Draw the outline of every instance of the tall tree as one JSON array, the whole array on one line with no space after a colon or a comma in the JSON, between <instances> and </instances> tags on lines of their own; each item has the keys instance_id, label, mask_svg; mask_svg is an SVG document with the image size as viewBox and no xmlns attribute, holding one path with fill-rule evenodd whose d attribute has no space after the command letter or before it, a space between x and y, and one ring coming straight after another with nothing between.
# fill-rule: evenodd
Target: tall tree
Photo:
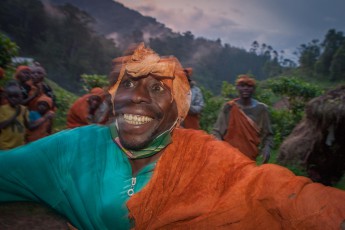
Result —
<instances>
[{"instance_id":1,"label":"tall tree","mask_svg":"<svg viewBox=\"0 0 345 230\"><path fill-rule=\"evenodd\" d=\"M343 42L342 46L339 47L333 57L331 66L330 67L330 80L333 81L340 80L344 81L345 79L345 42Z\"/></svg>"},{"instance_id":2,"label":"tall tree","mask_svg":"<svg viewBox=\"0 0 345 230\"><path fill-rule=\"evenodd\" d=\"M313 72L314 68L314 66L320 55L320 48L319 41L316 39L314 39L306 45L307 44L303 44L298 48L300 53L299 60L300 67L304 70L309 72Z\"/></svg>"},{"instance_id":3,"label":"tall tree","mask_svg":"<svg viewBox=\"0 0 345 230\"><path fill-rule=\"evenodd\" d=\"M332 64L332 60L339 47L342 45L345 39L343 32L338 32L334 29L330 29L327 33L325 37L323 42L321 44L323 51L316 65L316 70L321 73L327 75L331 74L330 73L330 68Z\"/></svg>"}]
</instances>

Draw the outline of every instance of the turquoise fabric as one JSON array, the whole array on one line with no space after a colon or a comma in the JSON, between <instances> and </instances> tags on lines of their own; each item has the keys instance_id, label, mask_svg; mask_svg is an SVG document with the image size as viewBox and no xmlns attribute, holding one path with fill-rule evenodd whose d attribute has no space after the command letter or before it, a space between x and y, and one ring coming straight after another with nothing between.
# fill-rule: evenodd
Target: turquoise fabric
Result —
<instances>
[{"instance_id":1,"label":"turquoise fabric","mask_svg":"<svg viewBox=\"0 0 345 230\"><path fill-rule=\"evenodd\" d=\"M70 130L63 131L23 146L7 151L0 151L0 202L13 201L31 201L44 202L65 216L79 229L129 229L128 211L125 204L129 197L126 192L131 188L132 176L131 166L127 157L112 140L110 130L107 126L90 125ZM135 192L140 191L148 182L152 175L156 163L152 163L141 170L136 176Z\"/></svg>"}]
</instances>

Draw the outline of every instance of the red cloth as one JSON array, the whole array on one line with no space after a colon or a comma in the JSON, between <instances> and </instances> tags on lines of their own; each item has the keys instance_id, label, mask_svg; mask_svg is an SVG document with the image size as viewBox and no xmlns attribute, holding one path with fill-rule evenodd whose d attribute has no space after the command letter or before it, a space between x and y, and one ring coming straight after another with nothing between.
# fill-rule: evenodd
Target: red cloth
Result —
<instances>
[{"instance_id":1,"label":"red cloth","mask_svg":"<svg viewBox=\"0 0 345 230\"><path fill-rule=\"evenodd\" d=\"M188 114L184 120L183 123L183 127L189 129L197 129L197 130L201 129L199 122L200 118L199 120L199 115L194 115Z\"/></svg>"},{"instance_id":2,"label":"red cloth","mask_svg":"<svg viewBox=\"0 0 345 230\"><path fill-rule=\"evenodd\" d=\"M89 109L88 98L92 95L90 94L86 94L75 101L69 110L67 116L67 128L73 128L81 126L88 125L89 123L88 114L89 116Z\"/></svg>"},{"instance_id":3,"label":"red cloth","mask_svg":"<svg viewBox=\"0 0 345 230\"><path fill-rule=\"evenodd\" d=\"M255 123L247 116L245 114L238 106L233 99L233 101L228 102L231 106L230 116L228 128L226 133L224 136L224 140L240 150L243 153L249 157L250 159L255 160L259 153L258 146L260 142L259 129Z\"/></svg>"},{"instance_id":4,"label":"red cloth","mask_svg":"<svg viewBox=\"0 0 345 230\"><path fill-rule=\"evenodd\" d=\"M259 166L224 141L220 141L201 131L186 129L175 129L173 135L173 142L166 149L158 161L152 177L148 184L138 193L133 195L127 203L130 213L130 217L134 218L135 229L240 229L340 229L340 225L345 218L345 191L323 186L304 177L298 177L285 168L271 164L266 164Z\"/></svg>"},{"instance_id":5,"label":"red cloth","mask_svg":"<svg viewBox=\"0 0 345 230\"><path fill-rule=\"evenodd\" d=\"M26 138L27 142L31 142L42 138L47 136L51 134L52 122L52 120L51 119L47 119L49 120L45 120L37 129L30 131L31 130L27 130L27 136ZM41 117L35 122L41 122L41 121L46 118Z\"/></svg>"}]
</instances>

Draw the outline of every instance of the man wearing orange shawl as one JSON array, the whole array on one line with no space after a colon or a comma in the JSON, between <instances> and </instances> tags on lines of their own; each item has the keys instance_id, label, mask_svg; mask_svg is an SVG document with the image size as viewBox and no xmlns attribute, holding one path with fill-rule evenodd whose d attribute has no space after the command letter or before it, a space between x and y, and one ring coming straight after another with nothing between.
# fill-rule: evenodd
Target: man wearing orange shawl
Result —
<instances>
[{"instance_id":1,"label":"man wearing orange shawl","mask_svg":"<svg viewBox=\"0 0 345 230\"><path fill-rule=\"evenodd\" d=\"M94 87L96 88L91 89L90 93L84 95L76 100L71 107L68 112L67 117L67 128L73 128L81 126L90 125L88 124L96 123L94 119L95 114L100 105L104 99L105 95L105 93L103 89L98 87Z\"/></svg>"},{"instance_id":2,"label":"man wearing orange shawl","mask_svg":"<svg viewBox=\"0 0 345 230\"><path fill-rule=\"evenodd\" d=\"M339 229L345 225L345 192L340 190L315 183L304 177L298 177L285 168L270 164L259 166L228 143L220 141L200 130L184 129L177 128L188 112L190 100L190 92L189 85L182 67L175 57L161 57L152 50L140 44L132 54L114 60L114 69L111 75L113 85L110 89L115 117L115 123L109 126L90 125L61 132L20 148L0 154L0 202L21 198L45 203L68 218L72 225L80 229L242 229ZM19 157L25 158L25 164L15 160ZM15 166L16 170L9 175L8 171ZM40 177L40 181L34 179L33 175Z\"/></svg>"},{"instance_id":3,"label":"man wearing orange shawl","mask_svg":"<svg viewBox=\"0 0 345 230\"><path fill-rule=\"evenodd\" d=\"M196 84L196 82L191 79L192 74L194 69L190 68L185 68L184 70L191 88L191 101L190 108L188 114L185 118L182 125L184 128L193 129L201 129L200 125L200 121L201 113L204 107L204 101L202 93L200 89Z\"/></svg>"},{"instance_id":4,"label":"man wearing orange shawl","mask_svg":"<svg viewBox=\"0 0 345 230\"><path fill-rule=\"evenodd\" d=\"M251 159L255 161L259 153L259 145L261 142L262 153L265 163L269 160L271 147L273 140L273 136L268 109L266 105L252 98L256 84L254 79L246 75L239 75L239 76L236 82L236 87L239 93L239 97L226 103L221 110L211 133L219 140L223 140L229 143L233 146L237 148Z\"/></svg>"}]
</instances>

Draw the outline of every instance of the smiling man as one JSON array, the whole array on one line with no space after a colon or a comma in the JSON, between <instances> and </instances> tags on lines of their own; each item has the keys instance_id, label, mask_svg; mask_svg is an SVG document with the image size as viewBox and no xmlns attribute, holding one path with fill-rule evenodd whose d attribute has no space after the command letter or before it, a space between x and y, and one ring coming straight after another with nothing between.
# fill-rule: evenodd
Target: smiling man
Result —
<instances>
[{"instance_id":1,"label":"smiling man","mask_svg":"<svg viewBox=\"0 0 345 230\"><path fill-rule=\"evenodd\" d=\"M259 167L235 148L228 144L217 140L202 131L177 128L188 112L190 100L190 91L188 81L181 65L175 57L161 57L152 50L140 44L131 55L114 59L114 69L110 76L112 86L109 91L112 97L115 121L111 126L91 125L64 131L13 150L0 152L0 202L24 200L34 201L46 204L68 218L73 225L79 229L269 229L335 229L340 227L345 218L345 195L343 191L313 183L307 178L297 177L285 168L267 164Z\"/></svg>"},{"instance_id":2,"label":"smiling man","mask_svg":"<svg viewBox=\"0 0 345 230\"><path fill-rule=\"evenodd\" d=\"M254 99L253 96L256 87L256 83L255 79L247 75L239 75L236 81L236 87L239 97L228 102L221 109L216 122L211 132L217 139L226 141L246 155L252 160L256 160L259 153L259 147L261 148L261 152L264 159L263 162L267 163L270 157L270 152L273 142L273 133L270 120L270 117L267 105Z\"/></svg>"}]
</instances>

